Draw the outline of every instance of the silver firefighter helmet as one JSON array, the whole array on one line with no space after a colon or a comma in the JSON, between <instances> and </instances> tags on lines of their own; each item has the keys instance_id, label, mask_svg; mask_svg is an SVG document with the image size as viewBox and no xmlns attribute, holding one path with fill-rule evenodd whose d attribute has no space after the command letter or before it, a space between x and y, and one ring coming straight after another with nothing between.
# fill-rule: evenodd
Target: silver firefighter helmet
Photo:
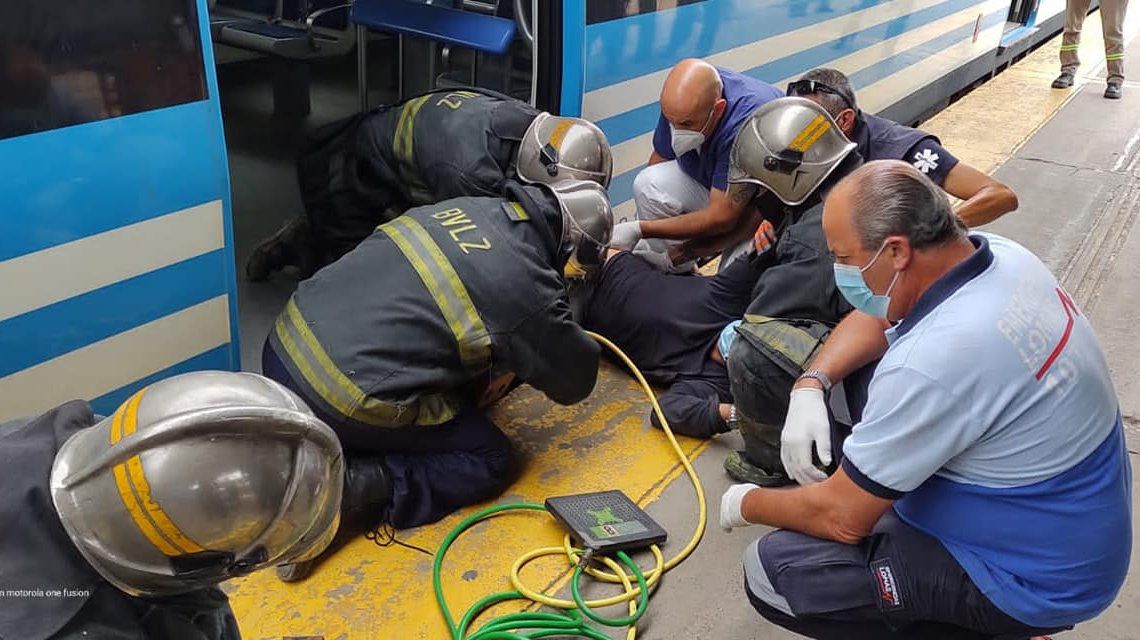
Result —
<instances>
[{"instance_id":1,"label":"silver firefighter helmet","mask_svg":"<svg viewBox=\"0 0 1140 640\"><path fill-rule=\"evenodd\" d=\"M162 596L192 591L266 567L308 559L324 550L338 527L343 481L343 455L335 433L314 415L299 397L277 383L253 373L195 372L159 381L135 393L111 416L69 438L60 449L53 464L50 485L53 503L66 531L87 561L109 582L131 595Z\"/></svg>"},{"instance_id":2,"label":"silver firefighter helmet","mask_svg":"<svg viewBox=\"0 0 1140 640\"><path fill-rule=\"evenodd\" d=\"M605 189L594 181L572 180L545 185L553 193L559 204L563 218L561 244L563 256L569 256L563 273L569 278L587 278L595 274L604 262L613 227L613 213Z\"/></svg>"},{"instance_id":3,"label":"silver firefighter helmet","mask_svg":"<svg viewBox=\"0 0 1140 640\"><path fill-rule=\"evenodd\" d=\"M565 180L589 180L608 188L612 174L612 152L604 133L593 123L580 118L555 116L544 112L536 117L525 133L519 147L517 161L517 171L519 178L525 182L549 184Z\"/></svg>"},{"instance_id":4,"label":"silver firefighter helmet","mask_svg":"<svg viewBox=\"0 0 1140 640\"><path fill-rule=\"evenodd\" d=\"M807 199L857 146L845 137L829 114L820 106L806 98L788 97L771 101L759 107L740 129L731 151L729 182L757 184L772 192L786 205L799 205Z\"/></svg>"}]
</instances>

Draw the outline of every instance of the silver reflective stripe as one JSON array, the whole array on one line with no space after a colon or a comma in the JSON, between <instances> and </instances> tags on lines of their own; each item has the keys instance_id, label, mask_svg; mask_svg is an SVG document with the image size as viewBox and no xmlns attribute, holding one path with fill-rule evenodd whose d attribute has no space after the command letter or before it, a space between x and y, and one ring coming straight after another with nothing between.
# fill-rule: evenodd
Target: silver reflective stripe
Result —
<instances>
[{"instance_id":1,"label":"silver reflective stripe","mask_svg":"<svg viewBox=\"0 0 1140 640\"><path fill-rule=\"evenodd\" d=\"M291 361L311 388L328 404L343 415L357 421L376 426L399 426L410 423L416 414L402 406L377 400L368 396L347 377L326 353L312 333L296 305L295 300L291 298L285 310L277 320L275 328L276 335Z\"/></svg>"},{"instance_id":2,"label":"silver reflective stripe","mask_svg":"<svg viewBox=\"0 0 1140 640\"><path fill-rule=\"evenodd\" d=\"M752 594L770 606L790 616L795 616L785 598L777 592L771 583L761 562L758 547L761 540L757 539L744 550L744 571L748 587Z\"/></svg>"},{"instance_id":3,"label":"silver reflective stripe","mask_svg":"<svg viewBox=\"0 0 1140 640\"><path fill-rule=\"evenodd\" d=\"M437 305L444 319L455 337L461 362L470 375L480 375L491 368L491 338L469 294L456 271L438 246L423 227L415 220L407 216L403 216L378 228L394 241L414 268Z\"/></svg>"}]
</instances>

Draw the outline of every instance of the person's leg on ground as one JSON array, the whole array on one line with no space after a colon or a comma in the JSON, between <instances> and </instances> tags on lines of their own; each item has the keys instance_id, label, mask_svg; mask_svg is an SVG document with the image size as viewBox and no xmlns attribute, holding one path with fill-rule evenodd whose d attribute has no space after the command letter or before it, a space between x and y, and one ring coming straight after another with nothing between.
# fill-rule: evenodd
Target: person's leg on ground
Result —
<instances>
[{"instance_id":1,"label":"person's leg on ground","mask_svg":"<svg viewBox=\"0 0 1140 640\"><path fill-rule=\"evenodd\" d=\"M709 376L683 376L671 385L667 391L658 396L658 401L671 428L675 433L692 437L706 439L727 431L729 427L720 412L720 404L731 402L727 373L720 364L709 362ZM657 428L661 427L655 412L651 412L651 424ZM718 375L714 368L719 368L723 371Z\"/></svg>"},{"instance_id":2,"label":"person's leg on ground","mask_svg":"<svg viewBox=\"0 0 1140 640\"><path fill-rule=\"evenodd\" d=\"M746 591L760 614L776 624L806 636L823 640L875 638L922 638L926 640L979 640L996 638L1024 638L1054 631L1029 627L1006 615L986 598L940 542L902 522L889 510L875 527L873 534L858 545L849 545L783 530L772 532L747 549L744 556Z\"/></svg>"},{"instance_id":3,"label":"person's leg on ground","mask_svg":"<svg viewBox=\"0 0 1140 640\"><path fill-rule=\"evenodd\" d=\"M1067 88L1072 86L1079 63L1078 51L1082 26L1092 0L1067 0L1065 23L1060 53L1061 73L1052 84L1053 88Z\"/></svg>"},{"instance_id":4,"label":"person's leg on ground","mask_svg":"<svg viewBox=\"0 0 1140 640\"><path fill-rule=\"evenodd\" d=\"M1100 7L1103 35L1105 43L1107 82L1105 97L1111 99L1118 99L1122 97L1122 90L1124 79L1124 60L1125 54L1124 31L1124 22L1126 15L1128 0L1102 0Z\"/></svg>"},{"instance_id":5,"label":"person's leg on ground","mask_svg":"<svg viewBox=\"0 0 1140 640\"><path fill-rule=\"evenodd\" d=\"M482 412L473 409L462 412L449 422L435 427L403 427L382 445L386 451L385 464L391 475L392 498L387 519L397 530L432 523L461 508L497 497L516 479L519 467L512 444L507 436Z\"/></svg>"},{"instance_id":6,"label":"person's leg on ground","mask_svg":"<svg viewBox=\"0 0 1140 640\"><path fill-rule=\"evenodd\" d=\"M672 217L704 208L709 202L709 190L685 173L675 161L669 161L646 167L635 177L633 185L633 197L636 207L637 220L654 220ZM690 263L674 266L668 256L669 249L679 241L655 239L646 239L638 243L633 251L663 270L678 272L691 271L694 265Z\"/></svg>"}]
</instances>

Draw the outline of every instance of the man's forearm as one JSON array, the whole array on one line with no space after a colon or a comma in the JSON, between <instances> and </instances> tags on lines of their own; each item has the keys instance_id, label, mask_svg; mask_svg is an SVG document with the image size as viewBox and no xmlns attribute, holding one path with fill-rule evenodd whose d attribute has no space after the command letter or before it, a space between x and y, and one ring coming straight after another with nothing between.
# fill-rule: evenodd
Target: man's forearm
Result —
<instances>
[{"instance_id":1,"label":"man's forearm","mask_svg":"<svg viewBox=\"0 0 1140 640\"><path fill-rule=\"evenodd\" d=\"M838 382L860 368L880 358L886 353L888 346L884 332L890 326L887 321L854 310L837 325L810 364L810 368L821 371L834 382ZM807 378L797 382L795 387L810 386L823 387L817 380Z\"/></svg>"},{"instance_id":2,"label":"man's forearm","mask_svg":"<svg viewBox=\"0 0 1140 640\"><path fill-rule=\"evenodd\" d=\"M741 513L750 523L766 525L777 528L796 531L823 539L835 540L836 536L833 517L821 499L822 483L808 486L785 489L770 489L764 488L753 490L746 495L741 506Z\"/></svg>"},{"instance_id":3,"label":"man's forearm","mask_svg":"<svg viewBox=\"0 0 1140 640\"><path fill-rule=\"evenodd\" d=\"M667 218L651 220L641 220L640 225L642 238L655 238L673 240L686 240L694 238L702 238L714 236L732 231L737 221L735 216L718 215L710 206L702 209Z\"/></svg>"},{"instance_id":4,"label":"man's forearm","mask_svg":"<svg viewBox=\"0 0 1140 640\"><path fill-rule=\"evenodd\" d=\"M958 207L956 212L971 229L992 222L1007 213L1016 209L1019 201L1013 191L1003 186L995 186L991 185L984 188L968 200L964 202Z\"/></svg>"}]
</instances>

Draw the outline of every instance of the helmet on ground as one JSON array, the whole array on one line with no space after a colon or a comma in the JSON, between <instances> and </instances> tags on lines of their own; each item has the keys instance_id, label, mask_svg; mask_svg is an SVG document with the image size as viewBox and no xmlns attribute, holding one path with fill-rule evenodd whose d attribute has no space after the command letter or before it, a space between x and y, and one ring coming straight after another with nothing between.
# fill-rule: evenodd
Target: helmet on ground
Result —
<instances>
[{"instance_id":1,"label":"helmet on ground","mask_svg":"<svg viewBox=\"0 0 1140 640\"><path fill-rule=\"evenodd\" d=\"M544 111L538 115L525 132L518 151L517 172L520 179L528 183L543 183L548 184L564 180L589 180L608 188L612 173L612 152L604 133L593 123L579 118L554 116Z\"/></svg>"},{"instance_id":2,"label":"helmet on ground","mask_svg":"<svg viewBox=\"0 0 1140 640\"><path fill-rule=\"evenodd\" d=\"M109 582L131 595L164 596L196 590L266 567L309 559L320 553L332 539L338 526L343 480L343 454L335 434L293 393L276 382L252 373L194 372L162 380L134 394L111 416L67 439L54 460L50 483L52 499L63 526L82 555Z\"/></svg>"},{"instance_id":3,"label":"helmet on ground","mask_svg":"<svg viewBox=\"0 0 1140 640\"><path fill-rule=\"evenodd\" d=\"M787 205L799 205L807 199L857 146L845 137L829 114L820 106L806 98L788 97L771 101L759 107L740 129L731 151L729 181L751 183L765 187Z\"/></svg>"},{"instance_id":4,"label":"helmet on ground","mask_svg":"<svg viewBox=\"0 0 1140 640\"><path fill-rule=\"evenodd\" d=\"M550 190L558 201L563 217L561 244L563 257L568 257L564 272L568 278L586 278L594 274L603 264L613 228L613 213L605 189L595 182L579 180L570 180L544 186Z\"/></svg>"}]
</instances>

